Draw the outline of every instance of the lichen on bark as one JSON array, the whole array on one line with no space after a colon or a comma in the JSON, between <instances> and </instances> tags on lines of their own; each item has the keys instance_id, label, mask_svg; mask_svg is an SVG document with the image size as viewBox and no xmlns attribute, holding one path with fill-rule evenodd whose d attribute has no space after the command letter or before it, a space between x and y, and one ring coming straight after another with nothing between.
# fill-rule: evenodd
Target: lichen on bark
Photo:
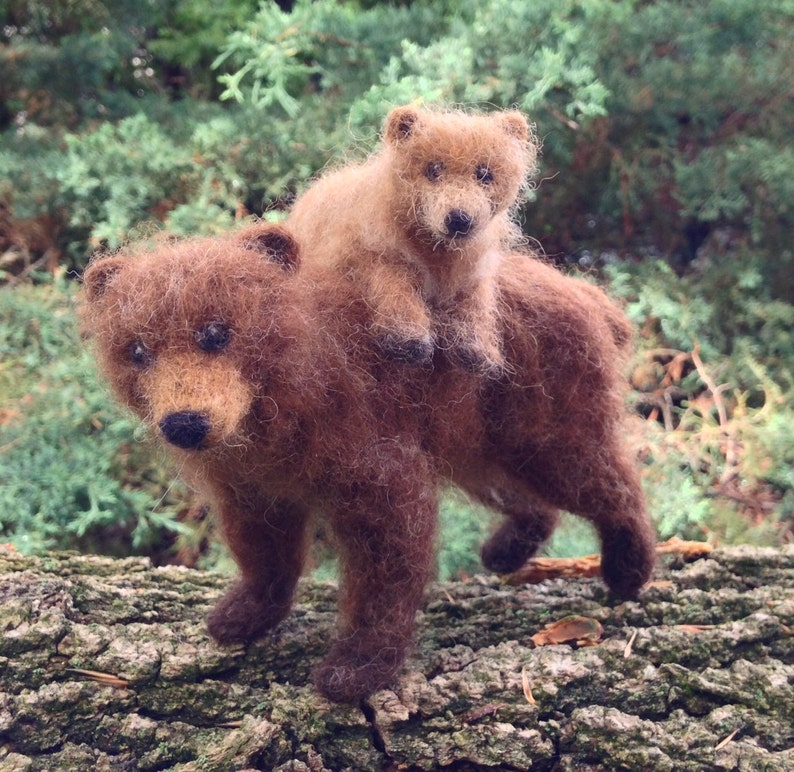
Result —
<instances>
[{"instance_id":1,"label":"lichen on bark","mask_svg":"<svg viewBox=\"0 0 794 772\"><path fill-rule=\"evenodd\" d=\"M556 580L511 588L494 576L432 586L419 619L416 651L399 683L355 707L334 705L315 695L309 674L326 651L335 620L335 588L331 583L302 582L296 610L274 634L250 647L219 647L209 639L202 621L229 581L224 576L172 567L155 568L143 559L116 560L59 553L33 558L0 547L0 772L52 770L279 770L554 770L779 770L794 767L794 547L777 550L743 548L721 549L694 563L670 557L638 600L623 602L609 596L599 579ZM598 621L604 632L596 646L556 645L536 647L531 637L546 626L572 614Z\"/></svg>"}]
</instances>

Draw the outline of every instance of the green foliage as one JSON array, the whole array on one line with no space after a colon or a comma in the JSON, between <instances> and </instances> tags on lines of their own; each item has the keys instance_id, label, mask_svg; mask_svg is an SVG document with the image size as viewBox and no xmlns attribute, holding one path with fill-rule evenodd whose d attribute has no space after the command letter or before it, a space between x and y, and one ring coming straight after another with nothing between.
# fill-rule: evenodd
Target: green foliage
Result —
<instances>
[{"instance_id":1,"label":"green foliage","mask_svg":"<svg viewBox=\"0 0 794 772\"><path fill-rule=\"evenodd\" d=\"M600 544L594 526L584 519L574 516L569 513L563 512L560 518L560 524L542 550L543 556L563 558L571 558L600 553Z\"/></svg>"},{"instance_id":2,"label":"green foliage","mask_svg":"<svg viewBox=\"0 0 794 772\"><path fill-rule=\"evenodd\" d=\"M442 499L440 509L440 523L441 539L438 557L438 577L441 582L460 578L468 574L473 574L483 570L479 561L479 549L494 528L494 516L485 508L473 502L463 494L455 490L449 490Z\"/></svg>"},{"instance_id":3,"label":"green foliage","mask_svg":"<svg viewBox=\"0 0 794 772\"><path fill-rule=\"evenodd\" d=\"M613 292L627 300L627 311L642 333L639 359L657 352L687 364L679 374L670 369L650 395L661 405L667 399L672 407L670 425L666 432L656 422L645 422L643 434L644 479L650 507L662 538L677 535L725 541L740 540L772 544L792 529L792 498L794 494L794 448L789 437L794 416L794 306L771 299L772 289L761 277L752 255L738 254L734 265L716 261L705 264L700 275L679 277L663 262L608 267Z\"/></svg>"},{"instance_id":4,"label":"green foliage","mask_svg":"<svg viewBox=\"0 0 794 772\"><path fill-rule=\"evenodd\" d=\"M70 225L90 231L93 247L106 242L111 248L117 247L137 223L144 221L153 207L163 202L163 195L167 190L178 198L184 177L191 174L192 166L188 148L175 142L157 125L141 115L122 120L118 125L103 123L93 132L66 136L67 151L64 163L57 171L57 180L60 184L63 205L70 214Z\"/></svg>"},{"instance_id":5,"label":"green foliage","mask_svg":"<svg viewBox=\"0 0 794 772\"><path fill-rule=\"evenodd\" d=\"M159 62L164 63L171 69L176 71L177 83L170 83L171 87L183 90L189 87L192 94L198 93L204 96L217 96L221 91L210 65L232 31L241 27L255 13L259 0L214 0L209 12L206 0L174 0L161 5L164 15L163 21L158 25L156 37L147 43L147 48Z\"/></svg>"},{"instance_id":6,"label":"green foliage","mask_svg":"<svg viewBox=\"0 0 794 772\"><path fill-rule=\"evenodd\" d=\"M356 3L331 0L297 0L291 12L284 12L273 3L262 3L256 16L242 29L230 35L225 49L216 61L216 66L228 61L238 66L234 72L219 77L226 87L223 97L249 101L261 108L279 107L293 119L306 101L310 109L315 106L316 95L323 91L323 102L331 91L336 102L344 109L350 101L369 87L373 78L399 50L402 40L429 42L442 28L442 16L431 3L415 2L408 8L383 3L363 11Z\"/></svg>"},{"instance_id":7,"label":"green foliage","mask_svg":"<svg viewBox=\"0 0 794 772\"><path fill-rule=\"evenodd\" d=\"M794 369L794 305L774 299L775 288L763 278L759 264L763 262L755 253L742 250L726 256L707 257L699 273L678 276L668 264L660 260L649 260L634 264L627 262L605 267L612 295L626 301L626 312L635 325L644 329L646 347L669 347L683 351L699 347L705 359L713 361L732 356L731 369L737 384L744 387L757 382L756 374L746 363L750 357L765 366L775 379L787 380Z\"/></svg>"},{"instance_id":8,"label":"green foliage","mask_svg":"<svg viewBox=\"0 0 794 772\"><path fill-rule=\"evenodd\" d=\"M531 197L535 204L526 210L527 230L552 250L569 249L573 240L609 239L617 246L641 238L689 261L698 245L689 234L732 225L751 240L761 274L780 298L790 296L794 258L787 236L792 226L790 205L794 163L786 130L794 121L789 85L794 66L794 5L790 1L758 7L752 0L672 1L582 0L578 2L493 0L455 4L414 2L406 9L383 5L362 12L353 3L299 2L289 14L267 4L243 29L231 36L220 60L229 66L226 96L284 111L324 130L330 118L370 137L390 105L418 100L521 107L531 115L544 142L543 184Z\"/></svg>"},{"instance_id":9,"label":"green foliage","mask_svg":"<svg viewBox=\"0 0 794 772\"><path fill-rule=\"evenodd\" d=\"M27 552L53 548L98 551L119 555L151 550L165 533L181 530L175 518L179 496L164 488L152 454L135 436L136 421L119 410L96 380L91 358L76 331L71 292L62 281L45 287L0 288L0 390L7 397L0 412L0 538Z\"/></svg>"},{"instance_id":10,"label":"green foliage","mask_svg":"<svg viewBox=\"0 0 794 772\"><path fill-rule=\"evenodd\" d=\"M491 108L515 105L528 112L543 142L542 181L528 197L524 228L552 254L605 249L666 257L619 262L608 270L613 292L625 299L645 352L662 349L702 357L702 374L691 362L674 384L668 430L646 421L645 484L662 533L769 541L792 522L791 442L794 258L791 245L794 157L789 140L794 118L794 0L760 4L752 0L526 0L298 1L286 12L271 0L216 0L210 14L201 0L26 2L6 0L0 46L0 279L18 270L15 253L32 262L48 249L66 267L80 268L95 245L117 246L134 233L160 227L177 233L218 232L244 212L275 216L326 162L370 150L387 109L405 102L455 102ZM0 385L12 401L0 416L2 474L15 480L1 489L4 533L27 534L39 545L93 537L120 522L126 539L137 532L140 545L163 526L141 512L161 512L169 529L177 506L170 498L154 507L164 488L128 418L116 412L93 381L56 287L8 290L0 323ZM443 576L474 570L474 554L489 520L454 497L444 504ZM575 519L554 537L553 554L593 550L589 528ZM21 512L25 525L11 524L8 513ZM25 463L38 470L24 483ZM704 376L719 386L712 395Z\"/></svg>"},{"instance_id":11,"label":"green foliage","mask_svg":"<svg viewBox=\"0 0 794 772\"><path fill-rule=\"evenodd\" d=\"M86 254L85 239L118 240L123 229L151 219L165 223L168 211L185 206L172 219L178 229L224 222L243 206L256 215L282 204L333 156L372 146L385 111L393 104L419 100L519 107L529 112L544 143L543 180L526 210L527 230L553 252L598 239L616 246L643 239L687 261L695 255L691 232L734 226L760 256L759 269L782 299L792 290L791 193L794 165L787 129L794 121L789 85L794 67L794 6L790 0L758 7L752 0L657 1L618 0L445 2L421 0L406 4L298 0L289 13L266 1L254 13L252 0L220 0L208 16L198 0L171 0L167 3L13 4L3 53L10 67L3 98L7 116L26 135L56 122L50 111L71 110L75 138L84 135L86 118L99 117L116 122L143 112L151 122L152 155L133 174L130 194L119 194L92 225L61 231L62 250L71 256ZM50 211L84 220L100 207L80 186L73 139L61 154L38 160L33 146L3 138L0 149L14 169L16 153L38 168L26 176L54 181ZM202 141L187 123L205 124L211 109L198 109L182 82L203 81L197 93L212 95L205 64L213 59L228 102L225 118L206 124ZM10 208L18 219L34 207L27 190L8 179ZM94 149L112 154L121 137L100 134ZM204 139L224 157L219 161L202 153ZM184 158L200 167L184 173ZM249 151L222 154L224 145ZM114 175L113 188L125 179Z\"/></svg>"},{"instance_id":12,"label":"green foliage","mask_svg":"<svg viewBox=\"0 0 794 772\"><path fill-rule=\"evenodd\" d=\"M142 3L131 0L76 0L72 2L19 2L11 0L7 4L0 48L0 62L5 76L0 86L1 126L12 119L18 126L31 121L39 125L73 125L90 118L109 118L124 112L136 93L151 90L156 81L135 65L144 44L147 24L158 24L157 3L148 0Z\"/></svg>"}]
</instances>

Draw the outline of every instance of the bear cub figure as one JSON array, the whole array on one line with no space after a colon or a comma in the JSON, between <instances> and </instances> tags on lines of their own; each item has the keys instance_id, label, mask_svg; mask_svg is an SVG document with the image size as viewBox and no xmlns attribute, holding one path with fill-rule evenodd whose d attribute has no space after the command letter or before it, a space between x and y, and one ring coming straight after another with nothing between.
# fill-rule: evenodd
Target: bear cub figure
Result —
<instances>
[{"instance_id":1,"label":"bear cub figure","mask_svg":"<svg viewBox=\"0 0 794 772\"><path fill-rule=\"evenodd\" d=\"M313 247L306 259L333 267L357 283L374 311L373 332L383 351L398 361L417 363L429 361L436 346L447 350L450 361L470 371L498 375L504 365L495 318L495 279L501 256L520 240L520 231L510 216L533 168L538 149L524 116L514 110L479 116L458 111L437 111L404 106L393 109L385 120L382 148L363 163L346 166L323 176L295 202L288 225Z\"/></svg>"}]
</instances>

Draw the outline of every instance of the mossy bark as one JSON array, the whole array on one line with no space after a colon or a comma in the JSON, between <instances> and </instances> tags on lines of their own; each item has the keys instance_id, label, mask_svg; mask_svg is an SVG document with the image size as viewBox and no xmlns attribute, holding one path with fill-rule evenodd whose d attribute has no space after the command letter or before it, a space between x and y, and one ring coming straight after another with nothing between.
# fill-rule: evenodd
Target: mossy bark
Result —
<instances>
[{"instance_id":1,"label":"mossy bark","mask_svg":"<svg viewBox=\"0 0 794 772\"><path fill-rule=\"evenodd\" d=\"M338 706L319 698L310 685L310 671L321 659L333 632L335 588L330 584L303 582L295 611L272 637L246 648L220 648L209 639L202 620L229 580L219 575L171 567L155 569L143 559L116 560L59 553L33 559L0 547L0 770L181 770L429 770L446 768L458 770L779 770L794 767L794 550L724 549L692 563L670 558L638 601L622 602L610 597L598 579L555 580L532 586L508 587L491 577L431 587L419 623L419 642L405 674L395 690L379 692L361 707ZM586 647L565 644L536 647L530 639L542 626L573 614L597 620L605 629L599 645Z\"/></svg>"}]
</instances>

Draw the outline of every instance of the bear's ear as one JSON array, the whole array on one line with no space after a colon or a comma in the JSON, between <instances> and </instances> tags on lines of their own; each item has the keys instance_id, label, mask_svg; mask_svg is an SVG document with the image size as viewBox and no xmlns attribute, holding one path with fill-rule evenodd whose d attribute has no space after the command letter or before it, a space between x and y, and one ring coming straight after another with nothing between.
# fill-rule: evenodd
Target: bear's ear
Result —
<instances>
[{"instance_id":1,"label":"bear's ear","mask_svg":"<svg viewBox=\"0 0 794 772\"><path fill-rule=\"evenodd\" d=\"M507 134L524 142L528 140L529 136L528 124L524 115L517 111L507 111L502 113L498 114L497 118L503 129Z\"/></svg>"},{"instance_id":2,"label":"bear's ear","mask_svg":"<svg viewBox=\"0 0 794 772\"><path fill-rule=\"evenodd\" d=\"M420 118L419 112L416 108L409 106L404 106L393 109L388 115L384 125L384 138L387 144L394 145L408 138L414 133Z\"/></svg>"},{"instance_id":3,"label":"bear's ear","mask_svg":"<svg viewBox=\"0 0 794 772\"><path fill-rule=\"evenodd\" d=\"M92 302L98 299L105 291L112 277L124 267L126 261L122 258L114 257L105 257L97 260L90 264L84 273L83 278L84 289L88 300Z\"/></svg>"},{"instance_id":4,"label":"bear's ear","mask_svg":"<svg viewBox=\"0 0 794 772\"><path fill-rule=\"evenodd\" d=\"M266 256L271 261L290 271L297 269L300 261L298 244L292 234L285 228L279 225L267 225L245 231L242 235L242 243L244 248L254 251Z\"/></svg>"}]
</instances>

